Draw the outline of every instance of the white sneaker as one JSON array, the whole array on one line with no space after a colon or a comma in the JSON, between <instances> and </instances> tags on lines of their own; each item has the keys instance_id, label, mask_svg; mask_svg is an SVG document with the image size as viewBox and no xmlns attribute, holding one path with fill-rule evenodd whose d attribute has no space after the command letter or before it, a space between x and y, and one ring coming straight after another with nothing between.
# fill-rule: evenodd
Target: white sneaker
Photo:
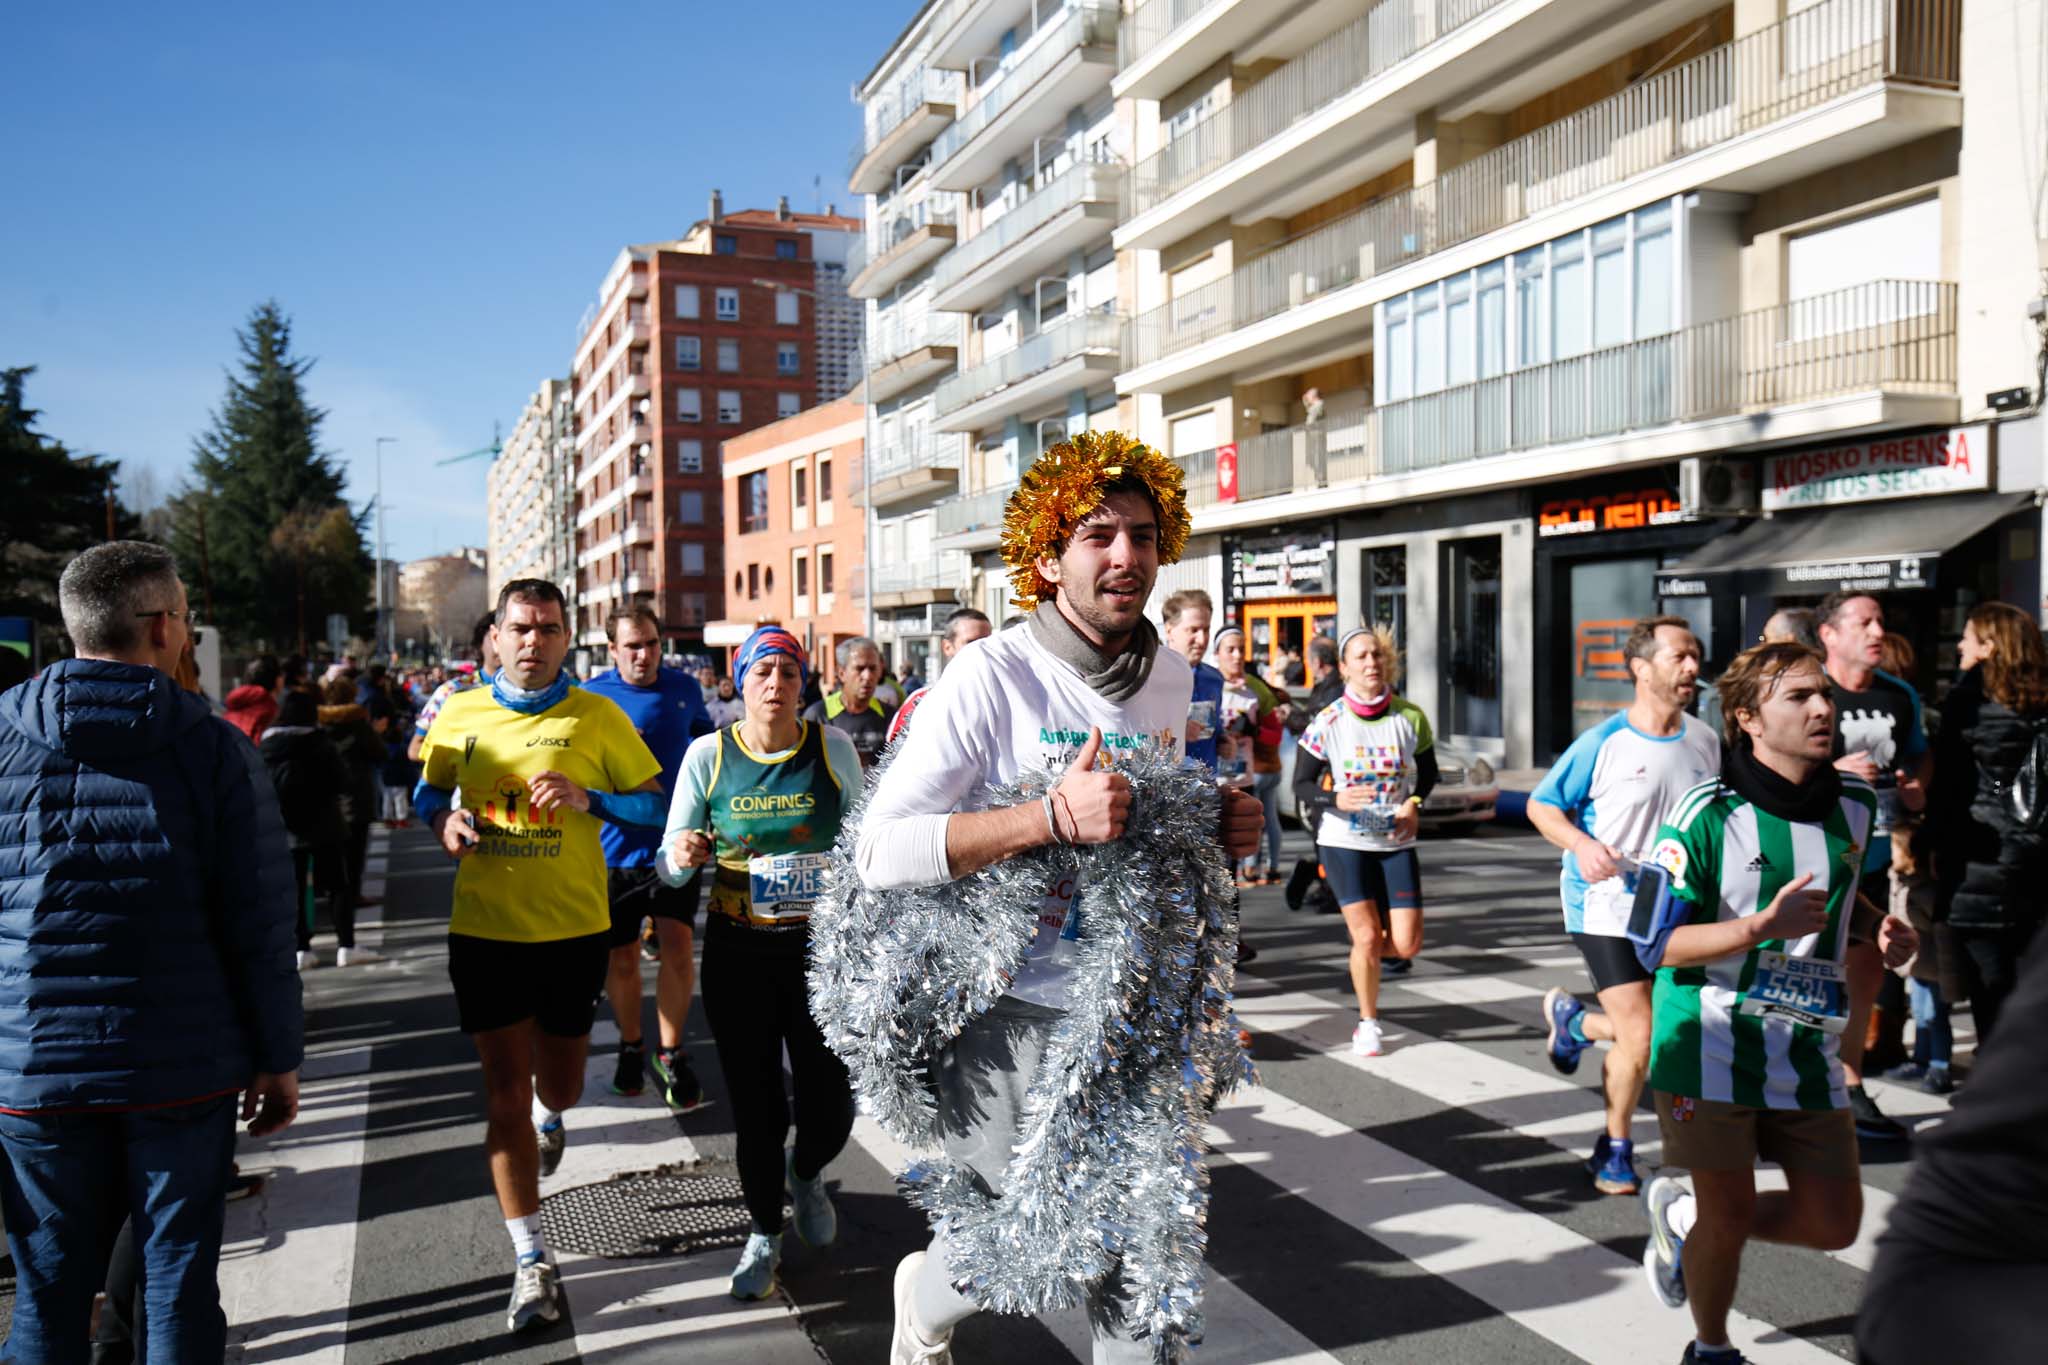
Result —
<instances>
[{"instance_id":1,"label":"white sneaker","mask_svg":"<svg viewBox=\"0 0 2048 1365\"><path fill-rule=\"evenodd\" d=\"M319 959L317 953L311 949L298 951L296 956L297 966L301 972L319 966Z\"/></svg>"},{"instance_id":2,"label":"white sneaker","mask_svg":"<svg viewBox=\"0 0 2048 1365\"><path fill-rule=\"evenodd\" d=\"M1379 1056L1384 1052L1380 1025L1376 1019L1360 1019L1355 1027L1351 1042L1351 1053L1360 1056Z\"/></svg>"},{"instance_id":3,"label":"white sneaker","mask_svg":"<svg viewBox=\"0 0 2048 1365\"><path fill-rule=\"evenodd\" d=\"M507 1330L517 1334L539 1324L551 1324L560 1321L563 1297L558 1272L552 1263L537 1257L531 1261L522 1261L517 1267L507 1313Z\"/></svg>"},{"instance_id":4,"label":"white sneaker","mask_svg":"<svg viewBox=\"0 0 2048 1365\"><path fill-rule=\"evenodd\" d=\"M362 947L343 947L338 950L336 957L336 966L341 967L373 963L383 961L385 956L375 950Z\"/></svg>"},{"instance_id":5,"label":"white sneaker","mask_svg":"<svg viewBox=\"0 0 2048 1365\"><path fill-rule=\"evenodd\" d=\"M927 1343L914 1327L911 1314L915 1287L927 1255L923 1250L906 1255L899 1263L894 1276L893 1291L895 1309L893 1334L889 1359L890 1365L952 1365L949 1331L938 1343Z\"/></svg>"}]
</instances>

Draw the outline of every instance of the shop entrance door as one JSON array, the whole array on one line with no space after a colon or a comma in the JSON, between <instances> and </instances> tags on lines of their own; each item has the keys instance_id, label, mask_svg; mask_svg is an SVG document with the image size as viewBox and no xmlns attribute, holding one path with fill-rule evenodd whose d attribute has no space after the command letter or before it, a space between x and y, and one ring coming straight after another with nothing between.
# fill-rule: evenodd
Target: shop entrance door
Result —
<instances>
[{"instance_id":1,"label":"shop entrance door","mask_svg":"<svg viewBox=\"0 0 2048 1365\"><path fill-rule=\"evenodd\" d=\"M1443 655L1438 716L1448 721L1441 730L1451 735L1497 739L1503 736L1501 657L1502 645L1501 596L1501 542L1498 535L1447 542L1444 546Z\"/></svg>"},{"instance_id":2,"label":"shop entrance door","mask_svg":"<svg viewBox=\"0 0 2048 1365\"><path fill-rule=\"evenodd\" d=\"M1247 664L1263 676L1274 662L1289 652L1305 661L1308 640L1318 634L1336 637L1337 604L1334 598L1289 598L1247 603L1242 608L1243 627L1248 637Z\"/></svg>"}]
</instances>

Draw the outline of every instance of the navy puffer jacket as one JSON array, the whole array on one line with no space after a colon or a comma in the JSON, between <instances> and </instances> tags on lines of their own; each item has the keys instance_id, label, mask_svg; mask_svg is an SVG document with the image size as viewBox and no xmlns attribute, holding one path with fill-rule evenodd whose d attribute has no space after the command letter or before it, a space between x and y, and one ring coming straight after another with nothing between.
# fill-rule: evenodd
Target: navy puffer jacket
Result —
<instances>
[{"instance_id":1,"label":"navy puffer jacket","mask_svg":"<svg viewBox=\"0 0 2048 1365\"><path fill-rule=\"evenodd\" d=\"M157 669L102 660L67 660L0 696L0 1109L21 1110L141 1107L193 1100L245 1087L254 1074L292 1072L302 1056L302 1002L294 958L295 880L277 803L255 745Z\"/></svg>"}]
</instances>

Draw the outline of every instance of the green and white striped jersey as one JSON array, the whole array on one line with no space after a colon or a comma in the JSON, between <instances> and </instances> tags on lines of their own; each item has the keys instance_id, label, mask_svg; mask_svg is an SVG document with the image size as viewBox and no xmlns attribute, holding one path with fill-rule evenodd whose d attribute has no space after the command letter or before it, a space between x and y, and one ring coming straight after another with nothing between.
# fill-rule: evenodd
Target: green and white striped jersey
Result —
<instances>
[{"instance_id":1,"label":"green and white striped jersey","mask_svg":"<svg viewBox=\"0 0 2048 1365\"><path fill-rule=\"evenodd\" d=\"M1844 775L1840 799L1820 822L1800 823L1771 815L1716 780L1687 791L1662 829L1651 858L1670 875L1672 892L1691 907L1686 924L1707 924L1744 918L1761 912L1786 883L1812 873L1812 889L1827 891L1828 925L1823 932L1790 942L1774 940L1703 966L1660 969L1655 976L1650 1086L1663 1092L1755 1108L1825 1110L1848 1105L1835 1034L1779 1012L1756 1012L1774 992L1759 988L1759 966L1776 979L1776 999L1811 1008L1826 992L1814 982L1840 976L1863 856L1876 815L1876 796L1869 784ZM1838 992L1832 1006L1818 1013L1846 1013L1845 992Z\"/></svg>"}]
</instances>

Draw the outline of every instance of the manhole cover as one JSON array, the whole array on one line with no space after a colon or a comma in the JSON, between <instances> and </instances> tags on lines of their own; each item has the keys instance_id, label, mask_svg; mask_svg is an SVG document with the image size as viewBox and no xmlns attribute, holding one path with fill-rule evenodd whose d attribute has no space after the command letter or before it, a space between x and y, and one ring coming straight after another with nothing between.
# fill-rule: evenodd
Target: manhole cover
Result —
<instances>
[{"instance_id":1,"label":"manhole cover","mask_svg":"<svg viewBox=\"0 0 2048 1365\"><path fill-rule=\"evenodd\" d=\"M548 1244L577 1254L606 1258L686 1256L698 1251L742 1246L750 1230L750 1220L732 1162L715 1160L688 1167L668 1167L562 1191L542 1200L543 1225Z\"/></svg>"}]
</instances>

